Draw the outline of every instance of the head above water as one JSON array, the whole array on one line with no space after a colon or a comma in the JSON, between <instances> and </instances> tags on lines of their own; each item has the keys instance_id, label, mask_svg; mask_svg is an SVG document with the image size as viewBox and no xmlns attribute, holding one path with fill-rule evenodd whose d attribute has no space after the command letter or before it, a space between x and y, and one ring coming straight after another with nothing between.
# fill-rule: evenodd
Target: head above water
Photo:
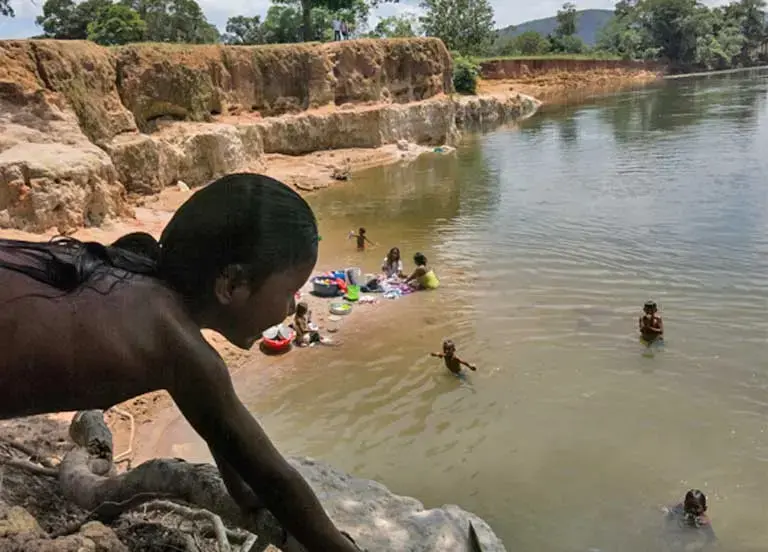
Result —
<instances>
[{"instance_id":1,"label":"head above water","mask_svg":"<svg viewBox=\"0 0 768 552\"><path fill-rule=\"evenodd\" d=\"M266 176L247 173L239 173L223 177L197 192L181 206L163 231L160 241L161 251L158 268L160 278L185 298L202 326L217 330L235 345L249 348L264 329L281 322L294 310L294 293L306 282L317 260L318 234L316 219L310 207L301 196L284 184Z\"/></svg>"},{"instance_id":2,"label":"head above water","mask_svg":"<svg viewBox=\"0 0 768 552\"><path fill-rule=\"evenodd\" d=\"M455 345L453 341L449 339L447 339L443 341L443 353L446 355L450 355L454 354L456 349Z\"/></svg>"},{"instance_id":3,"label":"head above water","mask_svg":"<svg viewBox=\"0 0 768 552\"><path fill-rule=\"evenodd\" d=\"M656 313L658 310L657 305L655 301L649 300L644 303L643 310L645 313L650 314Z\"/></svg>"},{"instance_id":4,"label":"head above water","mask_svg":"<svg viewBox=\"0 0 768 552\"><path fill-rule=\"evenodd\" d=\"M360 227L358 231L358 233L360 236L364 236L366 233L366 229L364 227Z\"/></svg>"},{"instance_id":5,"label":"head above water","mask_svg":"<svg viewBox=\"0 0 768 552\"><path fill-rule=\"evenodd\" d=\"M400 252L399 248L395 247L393 247L389 252L387 256L387 258L388 262L393 263L398 262L400 259Z\"/></svg>"},{"instance_id":6,"label":"head above water","mask_svg":"<svg viewBox=\"0 0 768 552\"><path fill-rule=\"evenodd\" d=\"M692 489L687 492L684 499L684 510L686 514L701 516L707 511L707 499L703 492L697 489Z\"/></svg>"},{"instance_id":7,"label":"head above water","mask_svg":"<svg viewBox=\"0 0 768 552\"><path fill-rule=\"evenodd\" d=\"M414 261L417 266L426 266L427 264L427 259L425 255L422 253L418 252L413 257Z\"/></svg>"}]
</instances>

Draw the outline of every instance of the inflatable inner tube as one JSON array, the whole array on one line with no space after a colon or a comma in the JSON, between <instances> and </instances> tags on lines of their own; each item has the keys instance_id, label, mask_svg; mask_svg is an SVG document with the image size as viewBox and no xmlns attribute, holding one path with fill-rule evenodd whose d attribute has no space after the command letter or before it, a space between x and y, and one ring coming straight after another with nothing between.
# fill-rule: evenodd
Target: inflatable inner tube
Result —
<instances>
[{"instance_id":1,"label":"inflatable inner tube","mask_svg":"<svg viewBox=\"0 0 768 552\"><path fill-rule=\"evenodd\" d=\"M346 315L350 313L352 309L352 305L345 303L335 302L330 304L329 310L331 314L338 315Z\"/></svg>"}]
</instances>

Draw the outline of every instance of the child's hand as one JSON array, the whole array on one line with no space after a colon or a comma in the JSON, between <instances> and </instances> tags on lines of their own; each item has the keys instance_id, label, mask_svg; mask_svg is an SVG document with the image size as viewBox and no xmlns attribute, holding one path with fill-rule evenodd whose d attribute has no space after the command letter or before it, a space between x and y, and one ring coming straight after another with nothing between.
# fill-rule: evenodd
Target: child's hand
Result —
<instances>
[{"instance_id":1,"label":"child's hand","mask_svg":"<svg viewBox=\"0 0 768 552\"><path fill-rule=\"evenodd\" d=\"M476 367L474 365L470 365L469 367L471 371L476 371Z\"/></svg>"}]
</instances>

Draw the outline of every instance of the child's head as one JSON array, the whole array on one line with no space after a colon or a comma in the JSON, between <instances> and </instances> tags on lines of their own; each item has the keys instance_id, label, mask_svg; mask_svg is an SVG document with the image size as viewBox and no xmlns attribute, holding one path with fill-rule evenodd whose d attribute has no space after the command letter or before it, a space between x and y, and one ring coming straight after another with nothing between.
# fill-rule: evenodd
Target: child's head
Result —
<instances>
[{"instance_id":1,"label":"child's head","mask_svg":"<svg viewBox=\"0 0 768 552\"><path fill-rule=\"evenodd\" d=\"M399 248L395 247L393 247L389 252L387 256L388 260L388 262L392 263L396 262L400 260L400 252Z\"/></svg>"},{"instance_id":2,"label":"child's head","mask_svg":"<svg viewBox=\"0 0 768 552\"><path fill-rule=\"evenodd\" d=\"M645 302L643 309L644 313L649 314L654 314L658 311L657 305L655 301L650 300Z\"/></svg>"},{"instance_id":3,"label":"child's head","mask_svg":"<svg viewBox=\"0 0 768 552\"><path fill-rule=\"evenodd\" d=\"M296 306L295 316L305 316L308 312L309 308L307 303L305 302L299 302Z\"/></svg>"},{"instance_id":4,"label":"child's head","mask_svg":"<svg viewBox=\"0 0 768 552\"><path fill-rule=\"evenodd\" d=\"M419 252L413 256L414 261L417 266L426 266L427 262L427 259L425 255Z\"/></svg>"},{"instance_id":5,"label":"child's head","mask_svg":"<svg viewBox=\"0 0 768 552\"><path fill-rule=\"evenodd\" d=\"M447 339L443 341L443 353L446 355L450 355L454 354L456 349L455 345L453 341L449 339Z\"/></svg>"},{"instance_id":6,"label":"child's head","mask_svg":"<svg viewBox=\"0 0 768 552\"><path fill-rule=\"evenodd\" d=\"M360 227L358 231L358 232L360 236L364 236L366 233L366 229L364 227Z\"/></svg>"},{"instance_id":7,"label":"child's head","mask_svg":"<svg viewBox=\"0 0 768 552\"><path fill-rule=\"evenodd\" d=\"M245 348L250 347L265 329L283 321L294 309L294 294L308 279L317 259L318 237L316 220L310 207L297 193L277 180L261 175L241 173L222 177L191 196L177 211L162 233L158 276L183 297L198 325L218 330L233 344Z\"/></svg>"},{"instance_id":8,"label":"child's head","mask_svg":"<svg viewBox=\"0 0 768 552\"><path fill-rule=\"evenodd\" d=\"M704 514L707 510L707 501L704 493L696 489L692 489L687 492L684 499L684 512L689 515L700 516Z\"/></svg>"}]
</instances>

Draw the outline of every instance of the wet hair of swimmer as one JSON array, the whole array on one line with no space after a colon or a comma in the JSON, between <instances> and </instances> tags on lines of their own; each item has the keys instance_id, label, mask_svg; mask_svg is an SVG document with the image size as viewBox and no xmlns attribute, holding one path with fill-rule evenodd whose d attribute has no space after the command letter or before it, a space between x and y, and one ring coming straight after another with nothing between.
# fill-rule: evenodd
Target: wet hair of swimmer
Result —
<instances>
[{"instance_id":1,"label":"wet hair of swimmer","mask_svg":"<svg viewBox=\"0 0 768 552\"><path fill-rule=\"evenodd\" d=\"M415 263L419 266L426 266L427 262L427 259L425 255L421 253L416 253L413 258Z\"/></svg>"},{"instance_id":2,"label":"wet hair of swimmer","mask_svg":"<svg viewBox=\"0 0 768 552\"><path fill-rule=\"evenodd\" d=\"M443 349L444 353L453 352L455 352L456 347L453 341L449 339L447 339L443 341Z\"/></svg>"},{"instance_id":3,"label":"wet hair of swimmer","mask_svg":"<svg viewBox=\"0 0 768 552\"><path fill-rule=\"evenodd\" d=\"M21 273L68 293L88 285L91 279L106 272L119 273L119 279L129 278L133 274L142 274L157 278L180 295L195 308L214 300L214 282L229 266L236 265L241 268L241 276L256 289L271 275L297 266L316 262L319 238L316 219L310 207L300 195L283 183L266 176L249 173L237 173L222 177L192 195L175 213L163 231L159 242L149 243L150 234L128 235L111 246L67 238L46 242L31 242L0 239L0 266Z\"/></svg>"},{"instance_id":4,"label":"wet hair of swimmer","mask_svg":"<svg viewBox=\"0 0 768 552\"><path fill-rule=\"evenodd\" d=\"M389 251L388 256L388 261L391 262L395 262L399 260L400 260L400 252L399 248L395 247L394 247Z\"/></svg>"},{"instance_id":5,"label":"wet hair of swimmer","mask_svg":"<svg viewBox=\"0 0 768 552\"><path fill-rule=\"evenodd\" d=\"M684 510L686 514L703 515L707 510L707 499L703 492L697 489L691 489L686 494L684 500Z\"/></svg>"},{"instance_id":6,"label":"wet hair of swimmer","mask_svg":"<svg viewBox=\"0 0 768 552\"><path fill-rule=\"evenodd\" d=\"M648 313L652 313L657 312L658 309L655 301L649 300L650 301L646 301L643 308L644 312Z\"/></svg>"},{"instance_id":7,"label":"wet hair of swimmer","mask_svg":"<svg viewBox=\"0 0 768 552\"><path fill-rule=\"evenodd\" d=\"M360 236L362 236L366 234L366 229L364 227L360 227L358 232Z\"/></svg>"},{"instance_id":8,"label":"wet hair of swimmer","mask_svg":"<svg viewBox=\"0 0 768 552\"><path fill-rule=\"evenodd\" d=\"M303 316L307 314L309 310L308 304L305 302L300 302L296 305L296 309L295 314L298 316Z\"/></svg>"}]
</instances>

